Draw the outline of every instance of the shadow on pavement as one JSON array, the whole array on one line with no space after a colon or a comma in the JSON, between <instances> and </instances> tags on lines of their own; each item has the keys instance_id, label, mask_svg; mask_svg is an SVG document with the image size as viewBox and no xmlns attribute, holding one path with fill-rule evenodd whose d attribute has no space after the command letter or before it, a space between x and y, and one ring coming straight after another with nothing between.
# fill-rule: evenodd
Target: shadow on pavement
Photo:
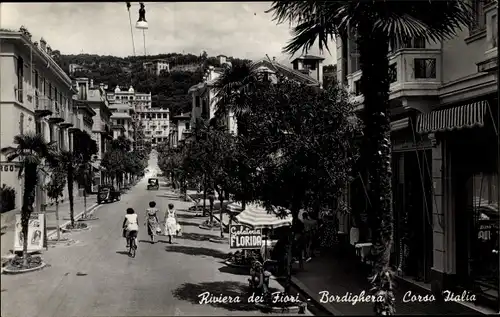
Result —
<instances>
[{"instance_id":1,"label":"shadow on pavement","mask_svg":"<svg viewBox=\"0 0 500 317\"><path fill-rule=\"evenodd\" d=\"M204 217L202 215L198 215L194 212L187 212L191 214L178 214L177 217L181 219L191 219L200 218ZM177 211L181 211L183 210L179 210Z\"/></svg>"},{"instance_id":2,"label":"shadow on pavement","mask_svg":"<svg viewBox=\"0 0 500 317\"><path fill-rule=\"evenodd\" d=\"M244 275L249 276L249 269L235 268L227 266L225 266L218 269L220 273L225 273L237 275Z\"/></svg>"},{"instance_id":3,"label":"shadow on pavement","mask_svg":"<svg viewBox=\"0 0 500 317\"><path fill-rule=\"evenodd\" d=\"M127 251L116 251L117 254L127 255L128 257L129 253L128 251Z\"/></svg>"},{"instance_id":4,"label":"shadow on pavement","mask_svg":"<svg viewBox=\"0 0 500 317\"><path fill-rule=\"evenodd\" d=\"M205 234L191 233L187 233L183 232L181 236L177 236L176 239L192 240L197 241L206 241L211 238L213 238L216 236L212 235Z\"/></svg>"},{"instance_id":5,"label":"shadow on pavement","mask_svg":"<svg viewBox=\"0 0 500 317\"><path fill-rule=\"evenodd\" d=\"M180 221L179 222L178 221L179 225L184 226L193 226L197 227L201 224L200 223Z\"/></svg>"},{"instance_id":6,"label":"shadow on pavement","mask_svg":"<svg viewBox=\"0 0 500 317\"><path fill-rule=\"evenodd\" d=\"M251 302L249 304L248 299L251 295L248 285L240 282L228 281L224 282L205 282L197 284L189 283L184 284L172 291L174 297L180 300L184 300L197 305L203 304L218 308L222 308L231 311L257 311L255 304ZM271 292L277 292L277 289L271 289ZM205 298L206 298L206 302L200 302ZM233 298L232 302L228 299ZM227 300L223 300L225 296Z\"/></svg>"},{"instance_id":7,"label":"shadow on pavement","mask_svg":"<svg viewBox=\"0 0 500 317\"><path fill-rule=\"evenodd\" d=\"M139 243L146 243L153 244L153 242L149 240L138 240Z\"/></svg>"},{"instance_id":8,"label":"shadow on pavement","mask_svg":"<svg viewBox=\"0 0 500 317\"><path fill-rule=\"evenodd\" d=\"M227 258L227 254L218 250L205 248L201 247L196 247L176 245L169 245L164 249L168 252L185 253L183 254L198 256L209 256L220 259L225 259Z\"/></svg>"}]
</instances>

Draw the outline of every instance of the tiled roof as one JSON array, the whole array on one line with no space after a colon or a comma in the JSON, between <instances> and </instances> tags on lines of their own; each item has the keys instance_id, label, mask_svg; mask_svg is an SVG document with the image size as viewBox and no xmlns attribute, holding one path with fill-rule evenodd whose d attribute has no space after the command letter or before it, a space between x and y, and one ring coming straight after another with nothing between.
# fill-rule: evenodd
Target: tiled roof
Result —
<instances>
[{"instance_id":1,"label":"tiled roof","mask_svg":"<svg viewBox=\"0 0 500 317\"><path fill-rule=\"evenodd\" d=\"M291 68L279 63L271 61L266 58L257 61L253 63L254 67L258 67L261 65L273 70L290 75L296 78L296 79L309 85L319 86L321 84L317 80L311 77Z\"/></svg>"}]
</instances>

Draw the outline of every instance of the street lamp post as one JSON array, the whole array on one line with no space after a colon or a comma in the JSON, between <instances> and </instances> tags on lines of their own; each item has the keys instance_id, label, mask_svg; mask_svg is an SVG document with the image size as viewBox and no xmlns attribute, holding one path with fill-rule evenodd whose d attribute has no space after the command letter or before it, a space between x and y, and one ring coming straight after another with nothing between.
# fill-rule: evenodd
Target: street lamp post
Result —
<instances>
[{"instance_id":1,"label":"street lamp post","mask_svg":"<svg viewBox=\"0 0 500 317\"><path fill-rule=\"evenodd\" d=\"M144 53L145 57L147 55L146 48L145 30L149 29L148 28L148 24L146 20L145 15L146 11L145 10L145 6L143 2L141 2L140 5L139 14L139 18L137 22L136 23L136 28L142 30L143 36Z\"/></svg>"}]
</instances>

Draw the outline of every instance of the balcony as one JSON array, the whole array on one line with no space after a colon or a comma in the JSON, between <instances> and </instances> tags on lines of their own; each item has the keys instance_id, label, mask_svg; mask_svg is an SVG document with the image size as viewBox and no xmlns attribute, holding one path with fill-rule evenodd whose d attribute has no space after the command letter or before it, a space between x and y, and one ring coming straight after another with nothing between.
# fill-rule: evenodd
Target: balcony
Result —
<instances>
[{"instance_id":1,"label":"balcony","mask_svg":"<svg viewBox=\"0 0 500 317\"><path fill-rule=\"evenodd\" d=\"M72 117L73 114L70 112L65 110L64 112L63 110L63 117L64 121L58 125L62 128L69 128L73 126L73 122Z\"/></svg>"},{"instance_id":2,"label":"balcony","mask_svg":"<svg viewBox=\"0 0 500 317\"><path fill-rule=\"evenodd\" d=\"M493 1L485 5L486 29L486 50L484 54L484 59L477 63L478 72L493 72L498 71L498 62L497 58L498 54L498 20L497 11L498 2Z\"/></svg>"},{"instance_id":3,"label":"balcony","mask_svg":"<svg viewBox=\"0 0 500 317\"><path fill-rule=\"evenodd\" d=\"M35 115L38 117L43 117L52 115L53 112L52 101L50 100L45 96L40 96L36 95L34 99L34 107Z\"/></svg>"},{"instance_id":4,"label":"balcony","mask_svg":"<svg viewBox=\"0 0 500 317\"><path fill-rule=\"evenodd\" d=\"M73 126L69 127L69 132L78 131L76 130L81 130L80 120L77 114L76 113L72 113L71 116L72 125Z\"/></svg>"},{"instance_id":5,"label":"balcony","mask_svg":"<svg viewBox=\"0 0 500 317\"><path fill-rule=\"evenodd\" d=\"M52 115L48 118L49 123L57 124L61 123L65 121L64 114L64 110L62 106L57 102L55 101L51 101L52 103L52 107L53 111Z\"/></svg>"},{"instance_id":6,"label":"balcony","mask_svg":"<svg viewBox=\"0 0 500 317\"><path fill-rule=\"evenodd\" d=\"M400 98L420 96L438 96L438 90L442 83L441 72L442 66L441 53L441 49L429 49L403 48L390 55L389 60L390 100ZM347 76L349 88L349 90L353 95L351 101L356 104L362 104L364 99L360 92L360 81L362 73L359 70Z\"/></svg>"}]
</instances>

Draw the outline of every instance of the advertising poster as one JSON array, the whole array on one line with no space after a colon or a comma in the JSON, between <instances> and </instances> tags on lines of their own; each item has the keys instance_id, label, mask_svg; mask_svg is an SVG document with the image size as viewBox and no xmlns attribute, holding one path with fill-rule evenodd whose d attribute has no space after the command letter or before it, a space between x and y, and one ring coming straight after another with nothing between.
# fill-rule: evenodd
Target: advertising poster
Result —
<instances>
[{"instance_id":1,"label":"advertising poster","mask_svg":"<svg viewBox=\"0 0 500 317\"><path fill-rule=\"evenodd\" d=\"M238 224L231 224L229 232L230 235L229 240L231 249L260 249L262 244L262 233L261 229L253 229L244 225Z\"/></svg>"},{"instance_id":2,"label":"advertising poster","mask_svg":"<svg viewBox=\"0 0 500 317\"><path fill-rule=\"evenodd\" d=\"M45 218L43 214L36 213L32 213L28 225L28 252L38 251L42 250L45 244L46 230L45 222ZM23 237L21 223L21 215L17 213L16 218L16 222L14 242L14 251L23 251Z\"/></svg>"}]
</instances>

